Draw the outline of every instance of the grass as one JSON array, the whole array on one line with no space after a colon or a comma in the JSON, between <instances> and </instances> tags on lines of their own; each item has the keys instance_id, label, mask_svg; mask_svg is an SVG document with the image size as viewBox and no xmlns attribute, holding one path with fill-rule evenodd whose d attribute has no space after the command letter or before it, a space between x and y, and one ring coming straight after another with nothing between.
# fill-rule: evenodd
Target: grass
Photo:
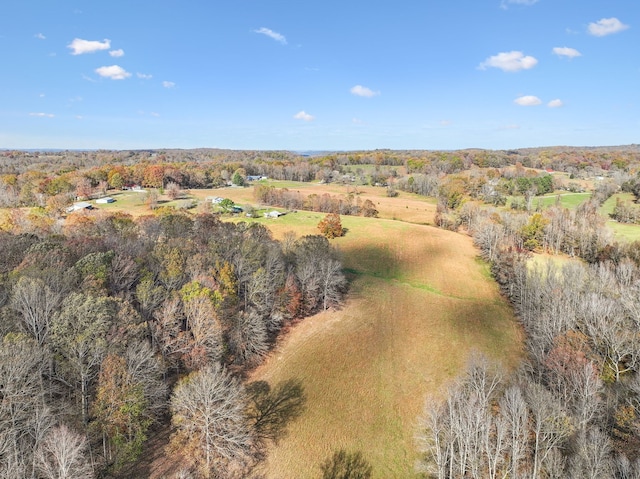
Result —
<instances>
[{"instance_id":1,"label":"grass","mask_svg":"<svg viewBox=\"0 0 640 479\"><path fill-rule=\"evenodd\" d=\"M582 203L590 199L591 193L559 193L555 194L540 197L536 197L533 201L534 206L539 202L543 208L555 206L558 196L560 199L560 205L565 208L571 209L575 209Z\"/></svg>"},{"instance_id":2,"label":"grass","mask_svg":"<svg viewBox=\"0 0 640 479\"><path fill-rule=\"evenodd\" d=\"M559 191L549 195L533 197L532 204L534 208L539 204L543 208L554 207L559 198L560 206L570 209L575 209L579 205L590 198L591 193L568 193ZM518 197L509 197L508 202L509 206L516 198L519 202L523 200L522 196Z\"/></svg>"},{"instance_id":3,"label":"grass","mask_svg":"<svg viewBox=\"0 0 640 479\"><path fill-rule=\"evenodd\" d=\"M342 219L349 230L346 236L332 241L343 252L345 267L353 273L350 298L342 310L323 313L307 319L294 328L264 365L255 372L254 378L275 382L293 377L302 379L308 399L306 412L290 426L290 434L271 450L265 472L269 478L313 478L319 475L318 464L338 448L362 451L374 467L374 478L418 478L413 469L417 456L414 440L417 421L428 395L438 394L451 378L459 372L470 351L476 348L511 365L516 363L520 354L520 332L509 308L501 298L494 283L487 278L486 265L476 259L476 253L468 237L430 227L380 219L346 218ZM311 224L301 221L286 225L305 235Z\"/></svg>"},{"instance_id":4,"label":"grass","mask_svg":"<svg viewBox=\"0 0 640 479\"><path fill-rule=\"evenodd\" d=\"M620 223L614 220L610 219L610 215L613 211L618 198L624 201L633 201L635 197L630 193L619 193L614 195L613 195L604 202L600 209L600 213L606 218L608 218L607 225L612 231L616 240L626 242L640 241L640 225Z\"/></svg>"}]
</instances>

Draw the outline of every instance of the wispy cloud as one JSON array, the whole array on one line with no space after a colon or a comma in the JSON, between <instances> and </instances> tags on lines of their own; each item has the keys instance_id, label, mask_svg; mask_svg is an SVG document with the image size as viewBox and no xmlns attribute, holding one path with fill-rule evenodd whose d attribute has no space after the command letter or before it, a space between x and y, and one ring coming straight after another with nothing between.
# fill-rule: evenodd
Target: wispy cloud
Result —
<instances>
[{"instance_id":1,"label":"wispy cloud","mask_svg":"<svg viewBox=\"0 0 640 479\"><path fill-rule=\"evenodd\" d=\"M46 38L46 36L41 33L38 33L34 35L34 37L41 40L45 40Z\"/></svg>"},{"instance_id":2,"label":"wispy cloud","mask_svg":"<svg viewBox=\"0 0 640 479\"><path fill-rule=\"evenodd\" d=\"M255 33L262 34L277 41L282 44L285 45L287 44L287 40L286 40L285 36L268 28L262 27L262 28L254 30Z\"/></svg>"},{"instance_id":3,"label":"wispy cloud","mask_svg":"<svg viewBox=\"0 0 640 479\"><path fill-rule=\"evenodd\" d=\"M125 55L124 50L120 49L116 49L118 50L113 50L109 52L109 55L112 57L121 57Z\"/></svg>"},{"instance_id":4,"label":"wispy cloud","mask_svg":"<svg viewBox=\"0 0 640 479\"><path fill-rule=\"evenodd\" d=\"M540 0L502 0L500 7L503 9L507 9L509 4L513 4L520 5L530 6L538 2Z\"/></svg>"},{"instance_id":5,"label":"wispy cloud","mask_svg":"<svg viewBox=\"0 0 640 479\"><path fill-rule=\"evenodd\" d=\"M554 54L560 56L558 57L574 58L582 56L580 52L577 50L573 48L565 47L555 47L552 51Z\"/></svg>"},{"instance_id":6,"label":"wispy cloud","mask_svg":"<svg viewBox=\"0 0 640 479\"><path fill-rule=\"evenodd\" d=\"M560 108L560 107L564 106L564 103L559 99L554 99L547 103L547 106L550 108Z\"/></svg>"},{"instance_id":7,"label":"wispy cloud","mask_svg":"<svg viewBox=\"0 0 640 479\"><path fill-rule=\"evenodd\" d=\"M101 42L99 41L92 41L76 38L66 47L72 50L71 55L77 55L91 53L102 50L107 50L111 47L110 44L110 40L106 39Z\"/></svg>"},{"instance_id":8,"label":"wispy cloud","mask_svg":"<svg viewBox=\"0 0 640 479\"><path fill-rule=\"evenodd\" d=\"M32 112L34 113L29 113L29 116L47 118L52 118L56 115L53 114L40 112Z\"/></svg>"},{"instance_id":9,"label":"wispy cloud","mask_svg":"<svg viewBox=\"0 0 640 479\"><path fill-rule=\"evenodd\" d=\"M490 67L498 68L506 72L518 72L516 71L531 69L538 63L537 59L531 56L526 56L520 51L512 51L510 52L502 52L488 58L478 66L479 69L484 70Z\"/></svg>"},{"instance_id":10,"label":"wispy cloud","mask_svg":"<svg viewBox=\"0 0 640 479\"><path fill-rule=\"evenodd\" d=\"M349 90L352 94L357 96L370 98L376 96L380 95L380 91L374 91L369 88L365 87L361 85L356 85Z\"/></svg>"},{"instance_id":11,"label":"wispy cloud","mask_svg":"<svg viewBox=\"0 0 640 479\"><path fill-rule=\"evenodd\" d=\"M113 65L111 66L105 66L98 68L95 70L100 76L114 80L122 80L127 78L131 76L131 73L128 72L121 67L117 65Z\"/></svg>"},{"instance_id":12,"label":"wispy cloud","mask_svg":"<svg viewBox=\"0 0 640 479\"><path fill-rule=\"evenodd\" d=\"M153 76L150 74L146 74L137 72L136 75L138 78L147 80L152 78Z\"/></svg>"},{"instance_id":13,"label":"wispy cloud","mask_svg":"<svg viewBox=\"0 0 640 479\"><path fill-rule=\"evenodd\" d=\"M169 89L173 88L177 85L173 82L169 81L163 81L162 84L163 87Z\"/></svg>"},{"instance_id":14,"label":"wispy cloud","mask_svg":"<svg viewBox=\"0 0 640 479\"><path fill-rule=\"evenodd\" d=\"M596 22L590 23L588 26L588 32L592 35L600 37L605 36L623 31L629 28L629 26L622 23L621 21L614 17L610 18L604 18Z\"/></svg>"},{"instance_id":15,"label":"wispy cloud","mask_svg":"<svg viewBox=\"0 0 640 479\"><path fill-rule=\"evenodd\" d=\"M526 96L522 96L515 99L514 102L515 103L521 106L536 106L541 104L543 102L538 97L531 95L524 95Z\"/></svg>"},{"instance_id":16,"label":"wispy cloud","mask_svg":"<svg viewBox=\"0 0 640 479\"><path fill-rule=\"evenodd\" d=\"M309 114L304 111L299 112L293 116L294 119L301 120L308 122L312 121L316 118L314 116Z\"/></svg>"}]
</instances>

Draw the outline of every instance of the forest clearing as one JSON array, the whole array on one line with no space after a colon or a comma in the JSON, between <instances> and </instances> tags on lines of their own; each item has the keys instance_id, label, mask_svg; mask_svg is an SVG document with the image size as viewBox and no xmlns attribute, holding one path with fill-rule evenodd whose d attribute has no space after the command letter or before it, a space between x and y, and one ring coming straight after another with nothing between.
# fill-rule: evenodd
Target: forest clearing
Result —
<instances>
[{"instance_id":1,"label":"forest clearing","mask_svg":"<svg viewBox=\"0 0 640 479\"><path fill-rule=\"evenodd\" d=\"M472 350L478 350L510 367L515 366L522 352L521 333L510 308L500 296L496 285L485 273L485 266L476 260L477 253L468 237L430 227L370 218L343 218L349 233L335 242L343 254L345 266L352 274L350 298L340 310L320 314L297 325L252 377L275 382L292 377L302 379L308 397L307 410L290 427L290 433L270 450L267 468L269 478L317 478L319 463L336 449L361 450L373 467L373 478L400 478L419 477L415 471L417 419L422 412L426 394L441 391L459 373Z\"/></svg>"}]
</instances>

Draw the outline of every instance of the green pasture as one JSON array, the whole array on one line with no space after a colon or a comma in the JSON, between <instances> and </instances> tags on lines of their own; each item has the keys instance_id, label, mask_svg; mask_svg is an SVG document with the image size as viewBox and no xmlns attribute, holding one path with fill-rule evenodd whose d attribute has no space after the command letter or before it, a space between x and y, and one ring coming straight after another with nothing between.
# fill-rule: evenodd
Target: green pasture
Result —
<instances>
[{"instance_id":1,"label":"green pasture","mask_svg":"<svg viewBox=\"0 0 640 479\"><path fill-rule=\"evenodd\" d=\"M600 209L600 213L608 220L607 225L612 231L616 240L626 242L640 241L640 225L621 223L611 219L610 216L613 212L617 199L620 199L624 201L633 201L635 197L630 193L620 193L613 195L604 202Z\"/></svg>"},{"instance_id":2,"label":"green pasture","mask_svg":"<svg viewBox=\"0 0 640 479\"><path fill-rule=\"evenodd\" d=\"M547 195L534 197L531 204L534 209L539 205L543 209L555 206L559 202L560 206L570 209L575 209L579 205L590 198L591 194L586 192L582 193L578 193L556 192L557 193ZM511 205L514 200L522 201L523 197L508 197L507 205Z\"/></svg>"}]
</instances>

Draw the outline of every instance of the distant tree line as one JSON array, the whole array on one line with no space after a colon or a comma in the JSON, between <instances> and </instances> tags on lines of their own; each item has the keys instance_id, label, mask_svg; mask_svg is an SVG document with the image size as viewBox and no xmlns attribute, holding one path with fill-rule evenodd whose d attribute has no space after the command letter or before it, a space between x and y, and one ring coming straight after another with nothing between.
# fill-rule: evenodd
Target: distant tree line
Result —
<instances>
[{"instance_id":1,"label":"distant tree line","mask_svg":"<svg viewBox=\"0 0 640 479\"><path fill-rule=\"evenodd\" d=\"M72 151L42 152L4 151L0 164L0 206L28 206L53 207L70 195L82 197L98 192L133 184L151 188L163 188L171 183L183 189L220 187L230 182L244 184L247 176L265 176L275 179L294 181L342 181L347 177L369 184L386 186L391 180L402 179L407 173L407 178L398 188L434 196L430 182L435 178L470 171L505 169L505 180L499 189L508 190L530 191L533 182L539 192L545 189L544 180L523 176L536 170L551 170L569 172L572 178L595 177L620 173L635 174L640 168L640 149L635 144L624 147L592 148L576 148L562 147L514 150L483 150L473 149L449 152L422 150L384 150L345 152L305 156L285 151L242 151L209 149L175 150ZM360 166L373 165L365 174ZM510 184L508 175L511 171L515 175ZM490 187L484 191L495 196ZM431 178L426 184L425 177Z\"/></svg>"}]
</instances>

